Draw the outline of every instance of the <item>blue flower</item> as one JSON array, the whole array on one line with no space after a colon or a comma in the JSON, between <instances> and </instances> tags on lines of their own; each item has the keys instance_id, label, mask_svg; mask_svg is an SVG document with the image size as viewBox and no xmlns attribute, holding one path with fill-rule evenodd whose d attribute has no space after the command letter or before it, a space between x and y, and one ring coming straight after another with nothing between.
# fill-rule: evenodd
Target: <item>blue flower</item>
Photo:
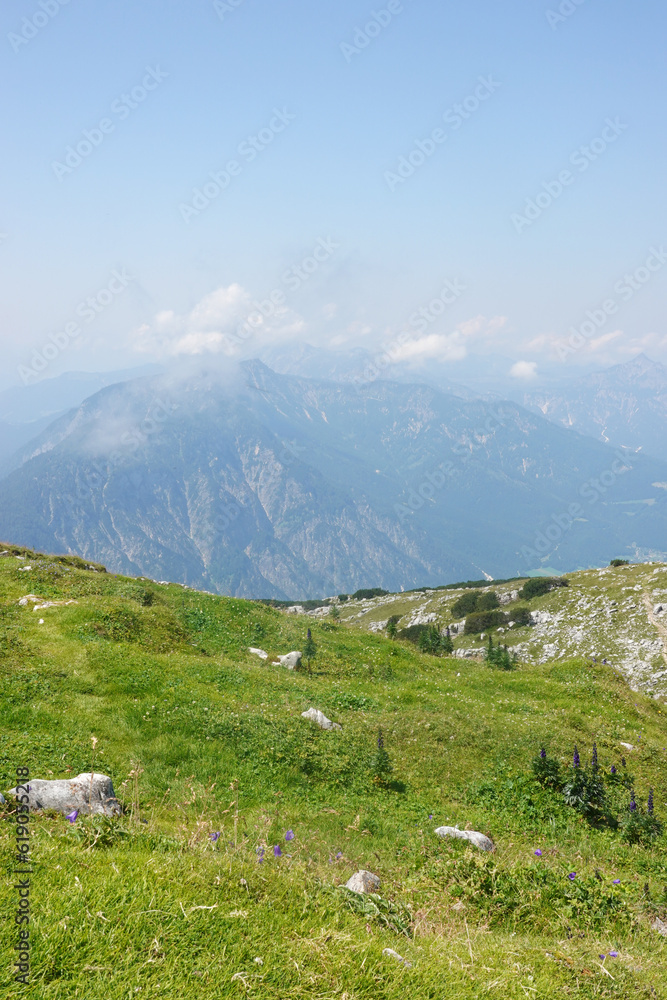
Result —
<instances>
[{"instance_id":1,"label":"blue flower","mask_svg":"<svg viewBox=\"0 0 667 1000\"><path fill-rule=\"evenodd\" d=\"M567 876L569 880L574 881L576 878L576 872L570 872Z\"/></svg>"},{"instance_id":2,"label":"blue flower","mask_svg":"<svg viewBox=\"0 0 667 1000\"><path fill-rule=\"evenodd\" d=\"M653 815L654 811L653 793L653 789L650 789L648 798L647 811L649 815Z\"/></svg>"},{"instance_id":3,"label":"blue flower","mask_svg":"<svg viewBox=\"0 0 667 1000\"><path fill-rule=\"evenodd\" d=\"M574 750L573 759L573 764L574 768L578 768L580 765L580 758L577 747L575 746Z\"/></svg>"},{"instance_id":4,"label":"blue flower","mask_svg":"<svg viewBox=\"0 0 667 1000\"><path fill-rule=\"evenodd\" d=\"M215 843L217 842L221 835L220 832L216 831L217 832L211 832L209 836L212 842Z\"/></svg>"},{"instance_id":5,"label":"blue flower","mask_svg":"<svg viewBox=\"0 0 667 1000\"><path fill-rule=\"evenodd\" d=\"M275 845L273 849L274 855L275 857L279 857L282 856L282 851L279 845Z\"/></svg>"},{"instance_id":6,"label":"blue flower","mask_svg":"<svg viewBox=\"0 0 667 1000\"><path fill-rule=\"evenodd\" d=\"M74 810L74 811L69 814L65 814L65 818L69 820L70 824L73 824L76 820L79 814L77 809Z\"/></svg>"},{"instance_id":7,"label":"blue flower","mask_svg":"<svg viewBox=\"0 0 667 1000\"><path fill-rule=\"evenodd\" d=\"M255 849L258 856L258 862L261 863L263 862L264 858L265 849L263 847L259 847Z\"/></svg>"},{"instance_id":8,"label":"blue flower","mask_svg":"<svg viewBox=\"0 0 667 1000\"><path fill-rule=\"evenodd\" d=\"M609 957L612 958L617 958L618 956L618 952L614 951L610 951L609 953Z\"/></svg>"},{"instance_id":9,"label":"blue flower","mask_svg":"<svg viewBox=\"0 0 667 1000\"><path fill-rule=\"evenodd\" d=\"M289 842L295 838L295 835L291 829L286 832L285 836L285 840Z\"/></svg>"},{"instance_id":10,"label":"blue flower","mask_svg":"<svg viewBox=\"0 0 667 1000\"><path fill-rule=\"evenodd\" d=\"M541 857L543 853L542 850L538 849L537 848L534 852L535 856Z\"/></svg>"},{"instance_id":11,"label":"blue flower","mask_svg":"<svg viewBox=\"0 0 667 1000\"><path fill-rule=\"evenodd\" d=\"M616 885L621 883L621 880L619 879L614 879L612 883Z\"/></svg>"},{"instance_id":12,"label":"blue flower","mask_svg":"<svg viewBox=\"0 0 667 1000\"><path fill-rule=\"evenodd\" d=\"M544 760L546 757L547 756L546 751L543 747L540 751L540 758Z\"/></svg>"}]
</instances>

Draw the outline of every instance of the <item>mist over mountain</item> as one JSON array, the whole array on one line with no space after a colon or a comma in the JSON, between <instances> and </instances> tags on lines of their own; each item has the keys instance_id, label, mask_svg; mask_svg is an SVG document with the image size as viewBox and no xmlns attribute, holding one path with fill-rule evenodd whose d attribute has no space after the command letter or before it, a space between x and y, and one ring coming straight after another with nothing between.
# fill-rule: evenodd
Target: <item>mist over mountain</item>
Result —
<instances>
[{"instance_id":1,"label":"mist over mountain","mask_svg":"<svg viewBox=\"0 0 667 1000\"><path fill-rule=\"evenodd\" d=\"M614 556L658 556L667 550L666 484L667 465L641 456L627 455L548 421L514 403L461 399L426 386L377 380L356 386L277 374L257 360L232 369L137 379L102 389L35 438L15 460L17 467L0 482L0 537L46 551L75 551L116 571L171 580L238 596L296 598L352 591L363 586L381 586L391 590L471 578L509 576L547 568L566 570L607 561Z\"/></svg>"},{"instance_id":2,"label":"mist over mountain","mask_svg":"<svg viewBox=\"0 0 667 1000\"><path fill-rule=\"evenodd\" d=\"M106 386L159 371L159 365L150 364L141 367L105 372L70 372L23 386L15 386L0 392L0 471L11 456L50 425L56 417L81 404L85 399Z\"/></svg>"}]
</instances>

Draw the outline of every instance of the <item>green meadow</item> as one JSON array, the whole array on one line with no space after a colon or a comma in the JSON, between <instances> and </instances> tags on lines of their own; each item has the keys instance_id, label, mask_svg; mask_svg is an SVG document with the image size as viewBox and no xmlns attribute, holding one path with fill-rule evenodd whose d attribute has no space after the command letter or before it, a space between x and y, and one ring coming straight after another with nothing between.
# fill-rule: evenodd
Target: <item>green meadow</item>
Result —
<instances>
[{"instance_id":1,"label":"green meadow","mask_svg":"<svg viewBox=\"0 0 667 1000\"><path fill-rule=\"evenodd\" d=\"M16 768L28 767L33 778L63 778L92 770L110 775L125 812L117 820L44 814L32 818L30 985L14 982L14 817L10 798L1 813L3 997L84 1000L173 997L379 1000L667 997L667 939L651 926L667 917L667 837L632 845L613 824L593 823L534 780L530 763L542 747L567 770L576 744L586 765L595 740L603 772L625 760L641 808L653 788L656 816L667 823L667 710L657 701L631 691L614 670L581 657L501 672L480 661L435 657L346 621L290 615L265 605L112 575L74 558L58 559L7 547L0 563L1 789L16 785ZM292 672L251 655L247 647L261 647L274 655L302 649L308 625L318 650L310 668ZM436 826L457 825L487 833L497 846L493 854L433 834ZM340 887L359 869L371 870L382 879L378 894L361 898ZM310 706L323 710L343 731L321 731L300 716ZM393 771L379 781L375 762L380 729ZM55 606L35 611L18 601L30 593ZM630 790L618 788L618 815L628 808ZM398 952L410 966L382 953L386 947Z\"/></svg>"}]
</instances>

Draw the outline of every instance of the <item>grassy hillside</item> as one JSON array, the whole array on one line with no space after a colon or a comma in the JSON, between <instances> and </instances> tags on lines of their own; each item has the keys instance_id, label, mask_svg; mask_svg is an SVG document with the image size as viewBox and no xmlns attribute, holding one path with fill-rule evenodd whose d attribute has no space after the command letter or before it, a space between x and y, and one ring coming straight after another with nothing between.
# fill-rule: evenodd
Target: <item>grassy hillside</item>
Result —
<instances>
[{"instance_id":1,"label":"grassy hillside","mask_svg":"<svg viewBox=\"0 0 667 1000\"><path fill-rule=\"evenodd\" d=\"M667 940L650 927L657 917L667 921L667 844L664 836L650 846L625 844L619 830L593 825L531 777L530 762L542 745L566 767L576 744L587 762L595 739L604 771L626 759L641 804L653 787L657 815L667 821L667 736L662 704L632 691L615 671L586 657L520 665L514 672L493 671L480 660L436 659L346 622L306 618L257 604L106 574L101 568L15 550L0 558L1 788L12 787L17 766L29 766L32 778L75 775L93 766L111 776L128 812L116 821L43 815L34 822L32 986L16 985L9 976L14 944L13 823L9 804L0 828L5 876L2 887L4 996L120 1000L130 997L385 998L518 998L667 997ZM265 664L247 652L250 645L278 654L302 647L309 624L318 649L311 675ZM493 854L435 837L433 829L443 824L480 829L497 843ZM361 902L338 888L360 867L381 876L380 896ZM373 780L379 728L394 770L384 785ZM300 717L312 705L342 725L342 732L322 732ZM39 610L18 602L30 593L55 604ZM382 952L389 946L413 964L408 968ZM617 805L624 809L630 796L622 790Z\"/></svg>"},{"instance_id":2,"label":"grassy hillside","mask_svg":"<svg viewBox=\"0 0 667 1000\"><path fill-rule=\"evenodd\" d=\"M566 575L569 587L555 589L543 596L526 600L513 596L526 581L514 581L498 585L491 582L481 593L497 592L501 599L501 608L511 619L513 610L526 607L541 613L537 625L529 627L514 626L495 637L517 651L522 660L529 662L559 661L582 655L608 661L625 676L633 689L658 697L667 697L667 564L651 563L588 570ZM441 627L461 622L462 618L452 612L453 606L465 591L460 589L428 590L389 595L372 600L347 602L341 605L341 619L370 631L383 631L390 616L399 615L398 629L432 620ZM455 650L481 654L486 643L478 635L454 635ZM654 610L662 601L666 610L655 615Z\"/></svg>"}]
</instances>

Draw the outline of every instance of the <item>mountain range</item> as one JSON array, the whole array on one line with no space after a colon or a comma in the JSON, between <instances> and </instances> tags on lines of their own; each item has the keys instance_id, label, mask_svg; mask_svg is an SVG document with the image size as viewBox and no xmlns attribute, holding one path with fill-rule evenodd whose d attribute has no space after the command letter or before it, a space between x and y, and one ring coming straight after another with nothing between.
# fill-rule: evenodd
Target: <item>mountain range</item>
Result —
<instances>
[{"instance_id":1,"label":"mountain range","mask_svg":"<svg viewBox=\"0 0 667 1000\"><path fill-rule=\"evenodd\" d=\"M291 599L320 596L372 586L393 590L469 578L511 576L546 570L565 571L609 561L610 557L660 558L667 553L666 463L609 446L559 426L514 402L465 399L427 385L378 380L357 385L279 374L257 360L229 369L143 377L105 387L51 424L18 452L0 485L0 537L41 550L74 551L115 571L175 581L231 595Z\"/></svg>"}]
</instances>

